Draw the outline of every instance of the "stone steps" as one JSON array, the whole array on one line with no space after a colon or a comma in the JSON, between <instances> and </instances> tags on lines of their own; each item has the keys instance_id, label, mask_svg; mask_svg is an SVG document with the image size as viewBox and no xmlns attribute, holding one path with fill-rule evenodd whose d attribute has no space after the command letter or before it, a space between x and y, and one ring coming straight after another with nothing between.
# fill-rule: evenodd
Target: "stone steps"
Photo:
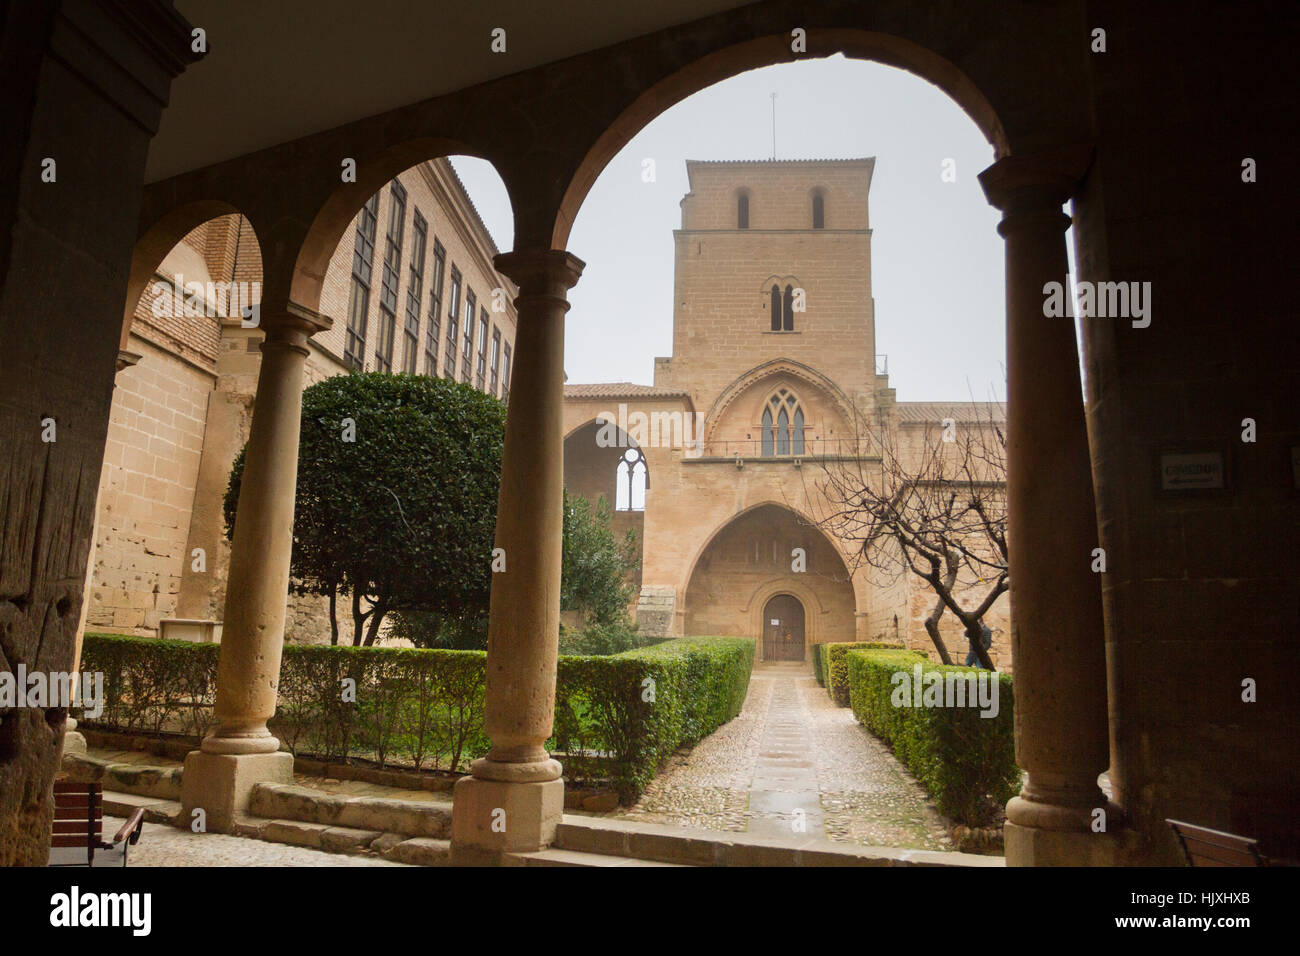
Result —
<instances>
[{"instance_id":1,"label":"stone steps","mask_svg":"<svg viewBox=\"0 0 1300 956\"><path fill-rule=\"evenodd\" d=\"M670 867L683 865L670 863L562 849L552 847L538 852L513 854L506 861L509 866L545 867Z\"/></svg>"},{"instance_id":2,"label":"stone steps","mask_svg":"<svg viewBox=\"0 0 1300 956\"><path fill-rule=\"evenodd\" d=\"M158 824L177 825L181 814L181 803L177 800L168 800L134 794L103 790L102 795L105 815L126 818L137 808L144 808L144 821Z\"/></svg>"},{"instance_id":3,"label":"stone steps","mask_svg":"<svg viewBox=\"0 0 1300 956\"><path fill-rule=\"evenodd\" d=\"M814 838L761 836L742 833L702 830L565 814L557 832L554 850L649 862L697 866L919 866L1003 867L1004 858L951 852L859 846Z\"/></svg>"},{"instance_id":4,"label":"stone steps","mask_svg":"<svg viewBox=\"0 0 1300 956\"><path fill-rule=\"evenodd\" d=\"M439 795L439 799L414 800L386 797L332 793L292 784L261 783L254 787L249 809L250 816L416 837L444 839L449 835L451 820L451 800Z\"/></svg>"},{"instance_id":5,"label":"stone steps","mask_svg":"<svg viewBox=\"0 0 1300 956\"><path fill-rule=\"evenodd\" d=\"M178 765L157 765L119 761L108 757L79 753L64 753L62 767L74 781L99 783L105 791L179 801L181 796L182 767Z\"/></svg>"}]
</instances>

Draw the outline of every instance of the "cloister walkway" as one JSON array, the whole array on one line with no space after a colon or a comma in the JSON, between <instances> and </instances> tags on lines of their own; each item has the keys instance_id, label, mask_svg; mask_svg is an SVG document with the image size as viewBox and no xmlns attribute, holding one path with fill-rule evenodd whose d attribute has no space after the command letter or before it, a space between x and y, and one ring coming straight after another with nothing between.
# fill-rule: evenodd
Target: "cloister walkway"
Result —
<instances>
[{"instance_id":1,"label":"cloister walkway","mask_svg":"<svg viewBox=\"0 0 1300 956\"><path fill-rule=\"evenodd\" d=\"M804 835L864 845L951 851L947 822L928 802L923 791L881 742L859 725L848 708L838 708L816 682L806 663L756 663L742 714L701 742L686 757L675 757L650 784L636 806L615 814L630 820L774 836Z\"/></svg>"}]
</instances>

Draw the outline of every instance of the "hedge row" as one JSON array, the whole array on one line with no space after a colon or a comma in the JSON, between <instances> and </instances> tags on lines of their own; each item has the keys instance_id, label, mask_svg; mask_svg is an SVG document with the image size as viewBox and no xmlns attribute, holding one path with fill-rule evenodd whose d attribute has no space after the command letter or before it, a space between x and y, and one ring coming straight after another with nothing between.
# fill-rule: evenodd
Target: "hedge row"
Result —
<instances>
[{"instance_id":1,"label":"hedge row","mask_svg":"<svg viewBox=\"0 0 1300 956\"><path fill-rule=\"evenodd\" d=\"M975 668L931 664L921 653L903 650L854 650L847 655L848 682L851 707L858 721L884 742L933 797L939 812L958 822L978 827L992 822L999 808L1019 792L1021 773L1015 762L1012 677ZM997 681L997 715L984 717L979 706L954 706L951 698L939 706L917 706L915 697L909 706L901 691L914 685L919 664L923 688L940 679L955 691L958 683L974 677ZM901 673L907 677L906 681L894 676ZM923 692L919 702L927 702Z\"/></svg>"},{"instance_id":2,"label":"hedge row","mask_svg":"<svg viewBox=\"0 0 1300 956\"><path fill-rule=\"evenodd\" d=\"M289 751L336 761L359 756L379 763L458 770L486 752L489 742L482 731L485 652L286 644L281 667L277 712L268 725ZM625 800L636 799L663 759L679 747L702 738L739 713L745 697L753 655L753 642L734 638L679 639L607 657L560 656L558 667L555 734L548 746L563 753L570 781L611 780ZM104 673L104 711L91 725L122 731L173 731L201 737L212 721L219 645L87 633L81 669Z\"/></svg>"},{"instance_id":3,"label":"hedge row","mask_svg":"<svg viewBox=\"0 0 1300 956\"><path fill-rule=\"evenodd\" d=\"M823 644L821 682L834 702L841 707L849 707L848 652L853 650L874 649L900 650L902 645L878 642L850 642L836 643Z\"/></svg>"},{"instance_id":4,"label":"hedge row","mask_svg":"<svg viewBox=\"0 0 1300 956\"><path fill-rule=\"evenodd\" d=\"M824 648L826 645L822 643L812 643L810 653L815 679L820 686L826 687L826 679L824 667Z\"/></svg>"}]
</instances>

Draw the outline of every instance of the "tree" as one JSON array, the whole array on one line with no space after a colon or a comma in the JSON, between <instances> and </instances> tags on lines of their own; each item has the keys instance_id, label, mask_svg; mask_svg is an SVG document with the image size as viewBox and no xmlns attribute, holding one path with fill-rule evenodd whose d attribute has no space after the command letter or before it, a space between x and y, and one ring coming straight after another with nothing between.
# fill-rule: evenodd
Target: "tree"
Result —
<instances>
[{"instance_id":1,"label":"tree","mask_svg":"<svg viewBox=\"0 0 1300 956\"><path fill-rule=\"evenodd\" d=\"M564 520L561 601L561 610L580 612L584 623L603 627L625 622L634 589L629 577L639 563L636 534L630 529L622 542L617 541L611 526L612 511L608 500L602 495L594 506L583 496L570 496L566 490L564 494Z\"/></svg>"},{"instance_id":2,"label":"tree","mask_svg":"<svg viewBox=\"0 0 1300 956\"><path fill-rule=\"evenodd\" d=\"M387 614L403 611L430 612L458 621L486 613L505 419L505 404L467 385L431 377L369 373L331 377L304 390L291 571L297 591L328 596L332 644L339 641L337 596L350 597L354 645L373 645ZM228 535L232 535L244 460L243 451L235 461L224 504Z\"/></svg>"},{"instance_id":3,"label":"tree","mask_svg":"<svg viewBox=\"0 0 1300 956\"><path fill-rule=\"evenodd\" d=\"M909 573L924 580L936 594L936 603L923 623L944 664L952 663L939 632L939 620L949 610L961 623L971 649L985 669L994 667L982 643L983 617L1009 586L1006 528L1005 467L1005 433L997 417L975 405L972 417L962 422L946 420L942 429L927 428L919 443L902 446L896 429L881 427L873 430L859 418L857 447L877 452L879 458L861 456L822 460L821 475L809 500L822 503L815 522L834 537L855 543L852 572L866 565L892 576Z\"/></svg>"}]
</instances>

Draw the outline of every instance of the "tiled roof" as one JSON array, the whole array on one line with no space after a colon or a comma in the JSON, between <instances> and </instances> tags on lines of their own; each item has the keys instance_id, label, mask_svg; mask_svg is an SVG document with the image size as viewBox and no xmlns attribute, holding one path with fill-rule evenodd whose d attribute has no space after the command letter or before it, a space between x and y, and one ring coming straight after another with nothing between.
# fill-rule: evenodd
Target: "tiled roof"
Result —
<instances>
[{"instance_id":1,"label":"tiled roof","mask_svg":"<svg viewBox=\"0 0 1300 956\"><path fill-rule=\"evenodd\" d=\"M896 407L900 423L938 423L947 418L962 422L989 422L1004 423L1006 419L1005 405L997 402L968 402L897 402Z\"/></svg>"},{"instance_id":2,"label":"tiled roof","mask_svg":"<svg viewBox=\"0 0 1300 956\"><path fill-rule=\"evenodd\" d=\"M585 398L690 398L690 393L685 390L636 384L628 382L617 382L613 383L603 383L564 385L564 398Z\"/></svg>"}]
</instances>

